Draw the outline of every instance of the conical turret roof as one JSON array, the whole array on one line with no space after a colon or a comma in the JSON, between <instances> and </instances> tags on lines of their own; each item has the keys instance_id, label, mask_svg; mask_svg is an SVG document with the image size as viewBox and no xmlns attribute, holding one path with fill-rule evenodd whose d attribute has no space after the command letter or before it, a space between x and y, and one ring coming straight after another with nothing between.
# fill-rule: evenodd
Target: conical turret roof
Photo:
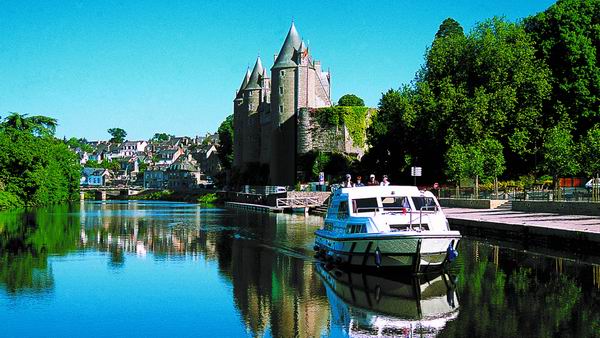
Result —
<instances>
[{"instance_id":1,"label":"conical turret roof","mask_svg":"<svg viewBox=\"0 0 600 338\"><path fill-rule=\"evenodd\" d=\"M279 68L283 68L294 67L297 65L293 58L294 58L295 53L299 48L301 44L301 39L295 27L293 22L282 47L272 68L274 69Z\"/></svg>"},{"instance_id":2,"label":"conical turret roof","mask_svg":"<svg viewBox=\"0 0 600 338\"><path fill-rule=\"evenodd\" d=\"M247 84L244 90L250 90L261 89L260 79L262 76L263 72L263 68L260 57L257 57L257 59L254 67L250 76Z\"/></svg>"},{"instance_id":3,"label":"conical turret roof","mask_svg":"<svg viewBox=\"0 0 600 338\"><path fill-rule=\"evenodd\" d=\"M248 67L242 83L239 90L238 91L236 97L236 99L238 99L242 97L242 92L247 85L250 78L251 73L250 72L249 67Z\"/></svg>"}]
</instances>

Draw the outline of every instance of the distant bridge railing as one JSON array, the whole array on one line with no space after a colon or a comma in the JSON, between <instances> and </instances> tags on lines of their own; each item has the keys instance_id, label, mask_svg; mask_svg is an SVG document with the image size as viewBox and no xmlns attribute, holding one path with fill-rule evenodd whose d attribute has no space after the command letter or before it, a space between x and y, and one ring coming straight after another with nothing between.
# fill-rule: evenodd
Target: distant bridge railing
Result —
<instances>
[{"instance_id":1,"label":"distant bridge railing","mask_svg":"<svg viewBox=\"0 0 600 338\"><path fill-rule=\"evenodd\" d=\"M313 207L320 206L321 204L318 198L310 197L294 197L290 198L277 198L276 203L277 208L292 208Z\"/></svg>"}]
</instances>

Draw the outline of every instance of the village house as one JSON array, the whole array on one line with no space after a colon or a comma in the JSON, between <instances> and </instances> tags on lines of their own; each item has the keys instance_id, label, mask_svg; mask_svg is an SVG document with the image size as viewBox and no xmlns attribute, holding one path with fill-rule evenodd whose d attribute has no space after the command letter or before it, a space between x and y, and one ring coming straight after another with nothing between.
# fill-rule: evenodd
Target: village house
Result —
<instances>
[{"instance_id":1,"label":"village house","mask_svg":"<svg viewBox=\"0 0 600 338\"><path fill-rule=\"evenodd\" d=\"M170 165L166 172L167 176L167 188L171 190L187 190L196 188L201 184L202 173L195 163L195 161L184 156L182 156Z\"/></svg>"},{"instance_id":2,"label":"village house","mask_svg":"<svg viewBox=\"0 0 600 338\"><path fill-rule=\"evenodd\" d=\"M167 180L166 167L155 166L144 171L143 180L143 187L147 189L165 189L167 186Z\"/></svg>"},{"instance_id":3,"label":"village house","mask_svg":"<svg viewBox=\"0 0 600 338\"><path fill-rule=\"evenodd\" d=\"M80 186L104 186L108 184L111 176L109 170L101 168L82 168L82 175L80 181Z\"/></svg>"}]
</instances>

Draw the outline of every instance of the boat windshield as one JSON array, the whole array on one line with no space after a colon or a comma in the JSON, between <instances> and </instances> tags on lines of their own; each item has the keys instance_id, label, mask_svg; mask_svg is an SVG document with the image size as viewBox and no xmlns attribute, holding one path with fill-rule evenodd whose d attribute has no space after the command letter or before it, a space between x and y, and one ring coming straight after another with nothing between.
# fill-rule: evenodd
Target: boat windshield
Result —
<instances>
[{"instance_id":1,"label":"boat windshield","mask_svg":"<svg viewBox=\"0 0 600 338\"><path fill-rule=\"evenodd\" d=\"M377 210L378 208L377 198L373 197L374 198L365 198L353 199L352 202L353 212L355 213L368 212L373 212Z\"/></svg>"},{"instance_id":2,"label":"boat windshield","mask_svg":"<svg viewBox=\"0 0 600 338\"><path fill-rule=\"evenodd\" d=\"M435 211L437 207L437 206L433 197L429 197L421 196L417 197L413 196L414 197L411 197L415 206L416 210L431 211Z\"/></svg>"},{"instance_id":3,"label":"boat windshield","mask_svg":"<svg viewBox=\"0 0 600 338\"><path fill-rule=\"evenodd\" d=\"M397 196L392 196L388 197L383 197L382 200L382 206L384 210L410 210L411 208L409 201L407 197Z\"/></svg>"}]
</instances>

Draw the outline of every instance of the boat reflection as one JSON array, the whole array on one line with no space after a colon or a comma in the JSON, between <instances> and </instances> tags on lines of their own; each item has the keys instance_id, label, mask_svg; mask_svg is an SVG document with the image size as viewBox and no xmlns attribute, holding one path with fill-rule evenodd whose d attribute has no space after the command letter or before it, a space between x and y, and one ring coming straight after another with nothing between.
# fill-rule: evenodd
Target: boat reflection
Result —
<instances>
[{"instance_id":1,"label":"boat reflection","mask_svg":"<svg viewBox=\"0 0 600 338\"><path fill-rule=\"evenodd\" d=\"M333 324L342 328L345 335L354 336L376 336L431 337L435 336L445 327L447 322L457 317L459 304L455 288L456 277L445 273L411 275L399 278L397 276L366 274L362 272L341 270L336 268L328 270L323 264L318 264L317 269L324 283L331 308L331 319Z\"/></svg>"}]
</instances>

